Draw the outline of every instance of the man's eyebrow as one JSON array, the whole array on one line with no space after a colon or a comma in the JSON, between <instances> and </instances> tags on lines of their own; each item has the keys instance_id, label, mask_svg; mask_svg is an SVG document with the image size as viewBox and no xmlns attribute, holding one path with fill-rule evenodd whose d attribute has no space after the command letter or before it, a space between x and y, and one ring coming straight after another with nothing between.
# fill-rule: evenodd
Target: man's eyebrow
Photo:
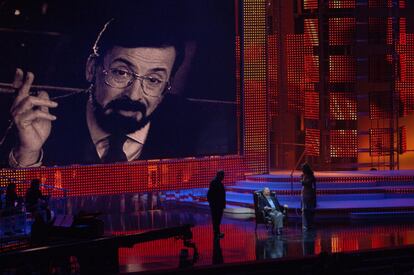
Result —
<instances>
[{"instance_id":1,"label":"man's eyebrow","mask_svg":"<svg viewBox=\"0 0 414 275\"><path fill-rule=\"evenodd\" d=\"M112 64L116 62L122 62L124 63L135 70L138 68L133 64L133 63L126 59L121 57L118 57L111 61L111 65ZM151 68L149 71L149 73L163 72L167 74L167 69L163 67L154 67L156 68Z\"/></svg>"},{"instance_id":2,"label":"man's eyebrow","mask_svg":"<svg viewBox=\"0 0 414 275\"><path fill-rule=\"evenodd\" d=\"M135 65L128 60L124 58L120 57L118 57L111 61L111 65L112 64L116 62L122 62L127 64L125 65L128 65L130 67L136 68Z\"/></svg>"}]
</instances>

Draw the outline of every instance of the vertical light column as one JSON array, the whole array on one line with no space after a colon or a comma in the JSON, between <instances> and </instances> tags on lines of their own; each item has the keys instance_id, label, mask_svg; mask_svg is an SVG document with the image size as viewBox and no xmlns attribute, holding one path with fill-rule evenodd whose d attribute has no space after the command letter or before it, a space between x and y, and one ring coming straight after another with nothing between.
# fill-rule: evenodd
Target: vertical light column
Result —
<instances>
[{"instance_id":1,"label":"vertical light column","mask_svg":"<svg viewBox=\"0 0 414 275\"><path fill-rule=\"evenodd\" d=\"M266 36L266 0L245 0L243 3L243 35L242 39L243 62L242 66L243 78L243 97L244 131L244 141L243 148L247 166L250 173L268 173L269 165L268 157L269 147L268 135L269 131L268 114L268 102L266 74L267 66L267 62L266 45L267 41Z\"/></svg>"}]
</instances>

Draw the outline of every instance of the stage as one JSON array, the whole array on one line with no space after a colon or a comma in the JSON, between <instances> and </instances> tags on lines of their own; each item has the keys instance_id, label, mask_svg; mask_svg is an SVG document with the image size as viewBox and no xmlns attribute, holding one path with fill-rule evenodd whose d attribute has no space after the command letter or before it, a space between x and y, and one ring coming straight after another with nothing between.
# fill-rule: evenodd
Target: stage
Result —
<instances>
[{"instance_id":1,"label":"stage","mask_svg":"<svg viewBox=\"0 0 414 275\"><path fill-rule=\"evenodd\" d=\"M108 226L116 234L123 234L151 228L160 228L179 224L194 223L193 234L193 239L198 248L199 258L194 264L195 267L206 267L219 264L260 263L264 260L300 258L325 254L348 252L360 252L375 249L399 248L408 245L414 245L414 222L409 223L394 221L390 223L379 221L375 223L370 222L344 223L318 222L316 231L302 233L300 223L289 221L281 236L274 236L261 224L255 232L255 224L254 219L237 219L232 215L224 215L222 227L225 237L219 241L219 246L214 242L209 212L191 207L178 207L174 209L149 211L125 216L120 216L121 220L115 220L115 217L108 217ZM179 240L167 239L143 244L136 245L132 248L124 248L119 251L120 267L122 272L134 272L178 268L180 263L180 250L184 248ZM191 262L191 251L188 257Z\"/></svg>"},{"instance_id":2,"label":"stage","mask_svg":"<svg viewBox=\"0 0 414 275\"><path fill-rule=\"evenodd\" d=\"M407 251L414 248L414 222L412 218L414 209L414 171L354 171L352 172L317 172L318 207L316 214L316 230L303 233L301 228L300 209L300 193L299 172L295 172L291 178L290 172L276 172L260 175L247 175L244 181L226 182L227 204L222 224L225 237L217 242L213 238L209 209L205 197L206 188L199 188L102 196L77 196L51 199L50 205L57 215L75 215L81 211L102 213L99 217L104 223L104 236L120 236L148 232L185 225L192 225L193 241L199 254L194 257L194 251L185 246L182 240L173 237L139 243L131 247L120 247L118 251L119 269L120 273L129 273L150 271L183 270L190 265L200 270L229 269L221 271L231 273L236 265L261 266L269 261L295 262L294 266L304 261L314 264L322 262L321 257L328 257L329 261L342 255L350 257L367 253L383 255L385 251L398 254L400 250ZM277 193L281 203L289 205L289 215L282 235L276 237L260 223L256 232L253 205L253 191L262 189L265 185ZM4 241L9 239L9 250L30 247L25 239L30 233L30 219L23 231L10 236L2 235Z\"/></svg>"},{"instance_id":3,"label":"stage","mask_svg":"<svg viewBox=\"0 0 414 275\"><path fill-rule=\"evenodd\" d=\"M253 264L272 259L300 259L304 257L325 255L337 255L337 253L360 253L385 249L397 249L414 244L414 171L358 171L316 172L318 196L317 229L311 232L303 233L301 229L300 210L300 192L299 171L295 171L292 176L290 171L280 171L262 175L248 175L245 180L226 184L227 206L222 226L226 237L218 243L213 241L209 212L205 197L206 189L177 190L160 194L160 209L153 211L143 212L133 218L140 223L147 221L154 226L159 221L163 226L190 223L194 224L194 240L199 249L200 256L194 266L205 267L222 262L228 264L248 263ZM166 240L136 246L132 249L123 249L120 253L120 261L123 271L140 271L164 268L174 268L179 266L179 243L173 240ZM266 185L276 192L281 203L289 205L289 219L282 236L274 236L261 224L255 232L252 191L263 189ZM133 224L126 225L124 217L123 223L127 232L133 229Z\"/></svg>"}]
</instances>

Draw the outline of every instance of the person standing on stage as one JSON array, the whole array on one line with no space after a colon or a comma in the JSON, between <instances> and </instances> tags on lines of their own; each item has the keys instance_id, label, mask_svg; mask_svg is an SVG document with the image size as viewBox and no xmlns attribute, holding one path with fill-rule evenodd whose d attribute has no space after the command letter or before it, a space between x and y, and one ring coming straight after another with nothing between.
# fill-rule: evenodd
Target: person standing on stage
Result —
<instances>
[{"instance_id":1,"label":"person standing on stage","mask_svg":"<svg viewBox=\"0 0 414 275\"><path fill-rule=\"evenodd\" d=\"M30 187L27 191L25 197L25 201L27 209L31 212L34 212L39 206L44 198L40 189L40 185L41 183L39 179L33 179L31 182Z\"/></svg>"},{"instance_id":2,"label":"person standing on stage","mask_svg":"<svg viewBox=\"0 0 414 275\"><path fill-rule=\"evenodd\" d=\"M11 182L10 182L7 187L6 191L5 200L5 208L10 209L8 210L14 209L17 205L19 201L19 198L16 191L16 184Z\"/></svg>"},{"instance_id":3,"label":"person standing on stage","mask_svg":"<svg viewBox=\"0 0 414 275\"><path fill-rule=\"evenodd\" d=\"M220 232L220 225L222 218L224 209L226 206L226 197L225 190L224 186L222 182L224 178L224 171L220 170L217 173L215 178L210 182L210 186L207 195L208 200L211 212L213 227L214 236L217 238L223 238L225 233Z\"/></svg>"},{"instance_id":4,"label":"person standing on stage","mask_svg":"<svg viewBox=\"0 0 414 275\"><path fill-rule=\"evenodd\" d=\"M316 204L316 179L314 173L312 169L308 163L304 163L302 166L302 170L303 174L301 175L302 193L301 191L302 214L302 226L304 232L313 228L313 224L315 212Z\"/></svg>"}]
</instances>

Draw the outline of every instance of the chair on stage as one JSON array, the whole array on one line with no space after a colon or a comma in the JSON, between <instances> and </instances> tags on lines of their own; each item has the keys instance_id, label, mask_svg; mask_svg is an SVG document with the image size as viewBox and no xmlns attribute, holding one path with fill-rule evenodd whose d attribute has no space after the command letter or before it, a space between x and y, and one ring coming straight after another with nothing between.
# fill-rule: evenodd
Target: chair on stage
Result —
<instances>
[{"instance_id":1,"label":"chair on stage","mask_svg":"<svg viewBox=\"0 0 414 275\"><path fill-rule=\"evenodd\" d=\"M255 219L256 223L255 230L256 232L258 224L264 224L266 228L266 229L273 228L272 220L269 215L266 215L265 210L259 208L259 199L260 197L264 197L262 190L258 190L253 192L254 205L255 215ZM288 206L286 205L280 205L282 209L284 223L286 223L287 219L288 211ZM272 191L270 195L273 197L276 197L276 193Z\"/></svg>"}]
</instances>

